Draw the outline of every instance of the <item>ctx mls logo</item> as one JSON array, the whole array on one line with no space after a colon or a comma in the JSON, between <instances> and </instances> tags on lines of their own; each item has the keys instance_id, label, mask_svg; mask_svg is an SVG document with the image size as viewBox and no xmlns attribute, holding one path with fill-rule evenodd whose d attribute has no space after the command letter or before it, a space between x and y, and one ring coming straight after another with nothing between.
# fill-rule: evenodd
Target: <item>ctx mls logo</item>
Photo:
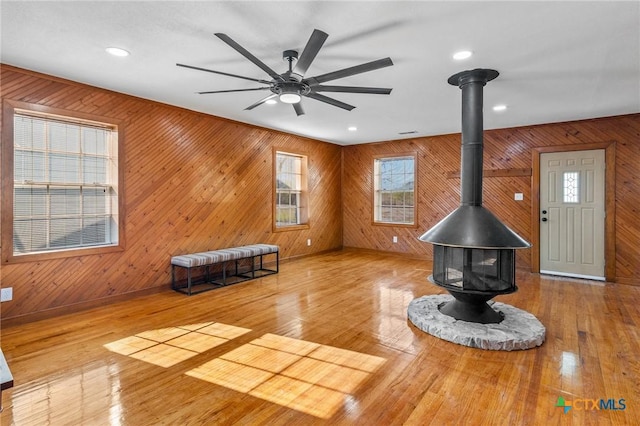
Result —
<instances>
[{"instance_id":1,"label":"ctx mls logo","mask_svg":"<svg viewBox=\"0 0 640 426\"><path fill-rule=\"evenodd\" d=\"M571 401L567 402L562 396L559 396L556 405L556 407L563 407L565 415L567 413L568 413L571 408Z\"/></svg>"},{"instance_id":2,"label":"ctx mls logo","mask_svg":"<svg viewBox=\"0 0 640 426\"><path fill-rule=\"evenodd\" d=\"M565 414L569 412L572 408L577 411L606 410L619 410L621 411L626 409L625 399L576 399L572 401L567 401L560 395L555 406L563 408Z\"/></svg>"}]
</instances>

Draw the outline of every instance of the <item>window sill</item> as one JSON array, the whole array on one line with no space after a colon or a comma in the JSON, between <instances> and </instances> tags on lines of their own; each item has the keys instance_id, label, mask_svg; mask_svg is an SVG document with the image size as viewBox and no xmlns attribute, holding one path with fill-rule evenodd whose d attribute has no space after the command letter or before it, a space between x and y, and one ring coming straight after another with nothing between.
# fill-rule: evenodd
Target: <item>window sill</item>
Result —
<instances>
[{"instance_id":1,"label":"window sill","mask_svg":"<svg viewBox=\"0 0 640 426\"><path fill-rule=\"evenodd\" d=\"M45 261L73 257L79 257L93 255L99 255L124 251L124 246L120 245L115 245L111 246L106 246L64 250L17 255L11 254L7 255L3 254L3 264L13 264L35 262Z\"/></svg>"},{"instance_id":2,"label":"window sill","mask_svg":"<svg viewBox=\"0 0 640 426\"><path fill-rule=\"evenodd\" d=\"M273 232L280 232L295 231L306 230L310 229L310 228L309 224L300 224L302 225L281 226L274 226L273 228Z\"/></svg>"},{"instance_id":3,"label":"window sill","mask_svg":"<svg viewBox=\"0 0 640 426\"><path fill-rule=\"evenodd\" d=\"M385 222L375 222L375 221L371 223L374 226L390 227L411 228L416 228L419 226L415 223L409 224L405 223Z\"/></svg>"}]
</instances>

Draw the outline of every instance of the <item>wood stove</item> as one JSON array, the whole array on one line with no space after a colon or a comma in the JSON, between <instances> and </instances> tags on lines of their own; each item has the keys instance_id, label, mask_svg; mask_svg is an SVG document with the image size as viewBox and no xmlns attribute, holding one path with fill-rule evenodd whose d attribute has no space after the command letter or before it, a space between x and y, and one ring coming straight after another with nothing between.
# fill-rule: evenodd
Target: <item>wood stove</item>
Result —
<instances>
[{"instance_id":1,"label":"wood stove","mask_svg":"<svg viewBox=\"0 0 640 426\"><path fill-rule=\"evenodd\" d=\"M458 73L447 79L450 84L458 86L462 91L462 138L461 161L461 206L454 211L420 237L420 240L434 244L433 273L428 279L450 292L455 299L439 307L440 312L460 320L487 324L501 322L504 316L490 307L486 302L497 295L511 293L517 290L515 279L515 249L530 248L530 244L506 226L486 208L482 206L483 150L483 87L500 74L492 69L475 69Z\"/></svg>"}]
</instances>

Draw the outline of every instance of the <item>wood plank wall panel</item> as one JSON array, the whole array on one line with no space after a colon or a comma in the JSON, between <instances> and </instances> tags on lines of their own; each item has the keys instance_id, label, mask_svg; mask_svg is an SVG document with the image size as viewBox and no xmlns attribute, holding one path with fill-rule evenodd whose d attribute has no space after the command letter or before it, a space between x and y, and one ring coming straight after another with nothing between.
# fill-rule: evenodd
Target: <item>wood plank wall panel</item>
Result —
<instances>
[{"instance_id":1,"label":"wood plank wall panel","mask_svg":"<svg viewBox=\"0 0 640 426\"><path fill-rule=\"evenodd\" d=\"M343 177L344 207L344 246L398 252L432 259L431 245L416 240L419 236L459 205L459 178L446 178L447 174L460 170L460 134L455 134L343 147L344 167ZM532 167L532 148L616 141L616 257L615 261L616 281L640 286L640 177L640 113L626 116L485 131L484 170L524 169ZM413 150L419 153L418 212L419 225L416 229L371 225L372 205L372 165L374 155L392 155ZM483 184L483 203L510 227L526 239L531 239L531 177L525 176L485 178ZM531 268L530 250L517 250L517 266ZM514 201L515 192L523 193L524 201ZM392 235L398 235L399 244L392 244Z\"/></svg>"},{"instance_id":2,"label":"wood plank wall panel","mask_svg":"<svg viewBox=\"0 0 640 426\"><path fill-rule=\"evenodd\" d=\"M14 318L110 298L159 287L167 288L170 283L170 256L178 254L262 242L280 245L282 259L340 248L342 244L341 184L341 147L335 145L243 124L2 65L1 70L2 98L33 103L67 110L94 114L121 120L125 128L125 148L119 159L125 163L126 248L123 252L36 262L2 265L2 287L13 287L14 301L2 303L2 319ZM310 229L272 233L272 156L273 147L307 154L309 159ZM311 248L305 243L309 237L312 241Z\"/></svg>"}]
</instances>

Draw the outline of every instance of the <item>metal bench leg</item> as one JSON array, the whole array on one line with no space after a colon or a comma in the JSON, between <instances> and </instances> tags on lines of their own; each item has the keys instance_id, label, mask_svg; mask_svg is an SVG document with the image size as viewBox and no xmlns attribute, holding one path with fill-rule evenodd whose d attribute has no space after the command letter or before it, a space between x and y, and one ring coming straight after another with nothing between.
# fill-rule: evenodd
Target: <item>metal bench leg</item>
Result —
<instances>
[{"instance_id":1,"label":"metal bench leg","mask_svg":"<svg viewBox=\"0 0 640 426\"><path fill-rule=\"evenodd\" d=\"M251 267L252 279L255 279L255 256L252 256L251 259ZM260 256L261 258L263 257L261 256Z\"/></svg>"},{"instance_id":2,"label":"metal bench leg","mask_svg":"<svg viewBox=\"0 0 640 426\"><path fill-rule=\"evenodd\" d=\"M223 261L222 263L223 281L223 285L226 285L226 261Z\"/></svg>"},{"instance_id":3,"label":"metal bench leg","mask_svg":"<svg viewBox=\"0 0 640 426\"><path fill-rule=\"evenodd\" d=\"M190 297L191 293L192 279L191 269L189 266L187 269L187 293Z\"/></svg>"}]
</instances>

